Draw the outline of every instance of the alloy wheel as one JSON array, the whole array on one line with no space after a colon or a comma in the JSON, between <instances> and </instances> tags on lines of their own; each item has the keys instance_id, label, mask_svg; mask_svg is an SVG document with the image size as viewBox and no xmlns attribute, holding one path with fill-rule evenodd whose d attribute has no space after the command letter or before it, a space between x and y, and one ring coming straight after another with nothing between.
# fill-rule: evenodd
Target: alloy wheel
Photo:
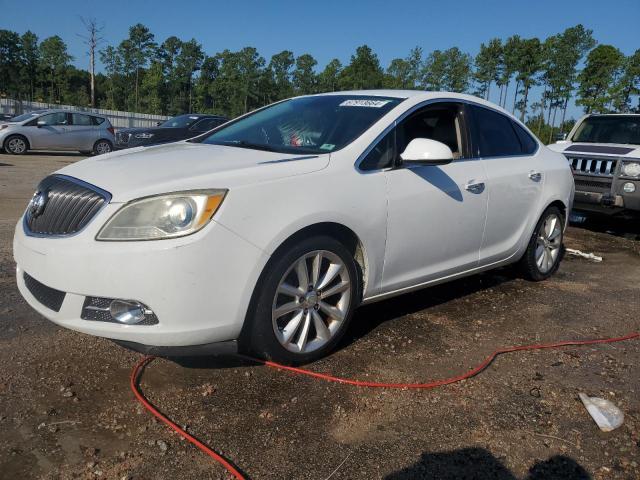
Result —
<instances>
[{"instance_id":1,"label":"alloy wheel","mask_svg":"<svg viewBox=\"0 0 640 480\"><path fill-rule=\"evenodd\" d=\"M298 353L308 353L323 347L339 332L346 318L352 297L353 283L346 266L339 256L327 250L316 250L303 255L290 266L278 284L272 307L272 322L275 335L282 346L290 351Z\"/></svg>"},{"instance_id":2,"label":"alloy wheel","mask_svg":"<svg viewBox=\"0 0 640 480\"><path fill-rule=\"evenodd\" d=\"M96 146L96 153L99 155L109 153L111 152L111 147L109 143L107 142L99 142Z\"/></svg>"},{"instance_id":3,"label":"alloy wheel","mask_svg":"<svg viewBox=\"0 0 640 480\"><path fill-rule=\"evenodd\" d=\"M540 272L545 274L552 270L558 260L562 243L562 222L559 216L555 214L550 214L541 225L537 235L537 241L535 253L535 258L536 264Z\"/></svg>"},{"instance_id":4,"label":"alloy wheel","mask_svg":"<svg viewBox=\"0 0 640 480\"><path fill-rule=\"evenodd\" d=\"M11 153L18 154L24 153L26 149L26 142L21 138L11 138L7 144L7 148Z\"/></svg>"}]
</instances>

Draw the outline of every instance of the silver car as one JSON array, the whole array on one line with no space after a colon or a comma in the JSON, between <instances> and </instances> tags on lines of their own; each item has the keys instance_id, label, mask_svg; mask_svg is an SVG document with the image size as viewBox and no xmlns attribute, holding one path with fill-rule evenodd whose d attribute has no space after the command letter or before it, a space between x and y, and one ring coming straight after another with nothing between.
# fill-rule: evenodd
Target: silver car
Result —
<instances>
[{"instance_id":1,"label":"silver car","mask_svg":"<svg viewBox=\"0 0 640 480\"><path fill-rule=\"evenodd\" d=\"M114 142L114 130L108 119L102 116L91 113L65 110L37 110L0 122L0 145L6 153L18 155L24 154L29 150L48 150L79 151L86 154L103 154L112 151Z\"/></svg>"}]
</instances>

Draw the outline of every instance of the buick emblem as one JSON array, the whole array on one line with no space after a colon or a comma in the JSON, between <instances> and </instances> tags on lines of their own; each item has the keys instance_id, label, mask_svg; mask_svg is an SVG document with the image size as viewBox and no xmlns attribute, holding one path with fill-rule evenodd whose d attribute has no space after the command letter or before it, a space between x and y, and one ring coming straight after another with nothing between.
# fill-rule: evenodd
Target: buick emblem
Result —
<instances>
[{"instance_id":1,"label":"buick emblem","mask_svg":"<svg viewBox=\"0 0 640 480\"><path fill-rule=\"evenodd\" d=\"M48 198L46 191L37 191L33 196L29 204L28 208L30 213L33 218L40 216L43 212L47 202Z\"/></svg>"}]
</instances>

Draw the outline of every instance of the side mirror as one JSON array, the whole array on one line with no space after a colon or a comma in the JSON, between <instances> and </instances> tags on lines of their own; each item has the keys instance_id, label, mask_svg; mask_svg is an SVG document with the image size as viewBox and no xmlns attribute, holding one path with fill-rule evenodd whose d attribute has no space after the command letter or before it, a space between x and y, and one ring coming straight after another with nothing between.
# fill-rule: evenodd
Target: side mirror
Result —
<instances>
[{"instance_id":1,"label":"side mirror","mask_svg":"<svg viewBox=\"0 0 640 480\"><path fill-rule=\"evenodd\" d=\"M564 141L567 139L567 133L563 133L561 132L555 134L555 139L557 142Z\"/></svg>"},{"instance_id":2,"label":"side mirror","mask_svg":"<svg viewBox=\"0 0 640 480\"><path fill-rule=\"evenodd\" d=\"M43 120L38 120L37 123L37 127L40 128L44 126L46 126L46 122Z\"/></svg>"},{"instance_id":3,"label":"side mirror","mask_svg":"<svg viewBox=\"0 0 640 480\"><path fill-rule=\"evenodd\" d=\"M400 156L403 162L409 165L444 165L453 162L453 154L450 148L442 142L424 138L414 138L407 146Z\"/></svg>"},{"instance_id":4,"label":"side mirror","mask_svg":"<svg viewBox=\"0 0 640 480\"><path fill-rule=\"evenodd\" d=\"M160 126L163 122L159 121L157 123L156 121L156 126Z\"/></svg>"}]
</instances>

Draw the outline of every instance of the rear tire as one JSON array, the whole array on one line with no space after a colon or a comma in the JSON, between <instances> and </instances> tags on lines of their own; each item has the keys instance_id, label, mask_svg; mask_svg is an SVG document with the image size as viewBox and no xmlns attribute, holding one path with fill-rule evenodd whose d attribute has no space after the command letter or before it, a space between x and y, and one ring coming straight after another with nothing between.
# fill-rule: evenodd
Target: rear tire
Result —
<instances>
[{"instance_id":1,"label":"rear tire","mask_svg":"<svg viewBox=\"0 0 640 480\"><path fill-rule=\"evenodd\" d=\"M29 145L28 141L24 136L20 135L10 135L5 141L3 145L5 152L14 155L22 155L26 153L29 149Z\"/></svg>"},{"instance_id":2,"label":"rear tire","mask_svg":"<svg viewBox=\"0 0 640 480\"><path fill-rule=\"evenodd\" d=\"M551 206L545 210L537 224L528 245L525 253L519 263L520 270L524 277L532 281L540 281L545 280L553 275L558 269L564 254L563 236L564 232L564 216L558 207Z\"/></svg>"},{"instance_id":3,"label":"rear tire","mask_svg":"<svg viewBox=\"0 0 640 480\"><path fill-rule=\"evenodd\" d=\"M276 252L265 268L255 289L240 339L240 349L255 356L287 364L303 364L319 359L333 350L345 333L360 298L360 274L353 256L343 244L329 236L315 236L303 240L290 247Z\"/></svg>"},{"instance_id":4,"label":"rear tire","mask_svg":"<svg viewBox=\"0 0 640 480\"><path fill-rule=\"evenodd\" d=\"M101 139L96 142L93 149L93 153L96 155L106 154L112 152L113 150L113 146L111 142L107 140Z\"/></svg>"}]
</instances>

